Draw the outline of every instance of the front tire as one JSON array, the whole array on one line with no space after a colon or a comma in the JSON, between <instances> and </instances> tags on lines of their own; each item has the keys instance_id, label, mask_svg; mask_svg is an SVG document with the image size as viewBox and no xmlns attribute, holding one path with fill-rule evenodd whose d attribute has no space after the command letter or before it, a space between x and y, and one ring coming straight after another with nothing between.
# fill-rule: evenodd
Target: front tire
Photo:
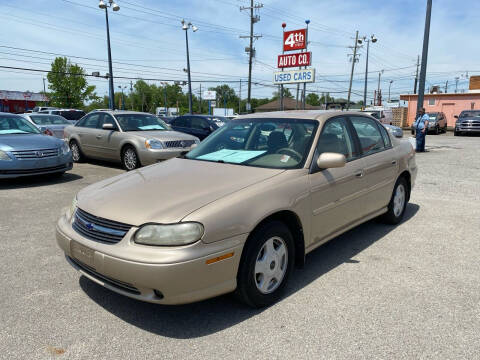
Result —
<instances>
[{"instance_id":1,"label":"front tire","mask_svg":"<svg viewBox=\"0 0 480 360\"><path fill-rule=\"evenodd\" d=\"M242 256L237 276L237 287L236 294L239 299L250 306L256 308L264 307L272 304L279 300L284 290L294 265L295 254L294 253L295 249L293 237L289 229L284 223L277 221L272 221L256 229L245 245Z\"/></svg>"},{"instance_id":2,"label":"front tire","mask_svg":"<svg viewBox=\"0 0 480 360\"><path fill-rule=\"evenodd\" d=\"M388 211L381 217L382 221L388 224L394 225L400 223L404 215L409 196L409 192L410 190L404 177L400 177L396 182L390 202L388 205Z\"/></svg>"},{"instance_id":3,"label":"front tire","mask_svg":"<svg viewBox=\"0 0 480 360\"><path fill-rule=\"evenodd\" d=\"M125 170L130 171L131 171L139 167L140 167L140 162L136 151L132 146L128 146L123 149L122 154L122 164Z\"/></svg>"},{"instance_id":4,"label":"front tire","mask_svg":"<svg viewBox=\"0 0 480 360\"><path fill-rule=\"evenodd\" d=\"M72 158L74 162L79 163L84 161L86 159L85 158L82 152L78 143L74 140L73 140L69 143L72 154Z\"/></svg>"},{"instance_id":5,"label":"front tire","mask_svg":"<svg viewBox=\"0 0 480 360\"><path fill-rule=\"evenodd\" d=\"M435 131L435 135L439 135L440 131L438 126L436 126Z\"/></svg>"},{"instance_id":6,"label":"front tire","mask_svg":"<svg viewBox=\"0 0 480 360\"><path fill-rule=\"evenodd\" d=\"M461 135L460 132L456 131L454 131L454 136L460 136Z\"/></svg>"}]
</instances>

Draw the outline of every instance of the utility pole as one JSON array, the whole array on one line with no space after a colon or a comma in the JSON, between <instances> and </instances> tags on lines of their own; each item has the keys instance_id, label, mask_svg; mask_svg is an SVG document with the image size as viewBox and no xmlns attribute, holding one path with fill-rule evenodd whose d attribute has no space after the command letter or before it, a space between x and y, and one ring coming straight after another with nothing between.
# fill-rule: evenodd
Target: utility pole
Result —
<instances>
[{"instance_id":1,"label":"utility pole","mask_svg":"<svg viewBox=\"0 0 480 360\"><path fill-rule=\"evenodd\" d=\"M381 76L384 71L385 70L381 70L379 73L378 85L377 94L378 99L377 100L377 105L380 106L381 104L381 92L380 88L381 80Z\"/></svg>"},{"instance_id":2,"label":"utility pole","mask_svg":"<svg viewBox=\"0 0 480 360\"><path fill-rule=\"evenodd\" d=\"M310 22L311 21L307 19L306 21L305 19L306 27L306 34L305 51L303 52L307 52L308 50L308 26ZM302 102L303 110L307 109L306 108L306 82L304 82L303 85L303 104ZM304 69L307 69L307 66L305 66ZM357 38L358 36L358 31L357 33Z\"/></svg>"},{"instance_id":3,"label":"utility pole","mask_svg":"<svg viewBox=\"0 0 480 360\"><path fill-rule=\"evenodd\" d=\"M458 89L458 87L459 77L455 77L455 93L457 93Z\"/></svg>"},{"instance_id":4,"label":"utility pole","mask_svg":"<svg viewBox=\"0 0 480 360\"><path fill-rule=\"evenodd\" d=\"M134 82L130 81L130 94L131 100L130 98L131 104L131 110L133 110L133 99L132 95L133 89L133 83Z\"/></svg>"},{"instance_id":5,"label":"utility pole","mask_svg":"<svg viewBox=\"0 0 480 360\"><path fill-rule=\"evenodd\" d=\"M391 100L390 94L392 93L390 93L391 89L391 86L393 82L393 80L390 80L389 85L388 100L389 103Z\"/></svg>"},{"instance_id":6,"label":"utility pole","mask_svg":"<svg viewBox=\"0 0 480 360\"><path fill-rule=\"evenodd\" d=\"M369 46L371 41L373 43L377 42L377 39L373 34L368 38L364 36L363 40L367 42L367 47L366 62L365 79L364 86L364 90L363 107L366 108L367 98L367 89L368 75L369 55Z\"/></svg>"},{"instance_id":7,"label":"utility pole","mask_svg":"<svg viewBox=\"0 0 480 360\"><path fill-rule=\"evenodd\" d=\"M448 81L447 79L445 86L445 93L448 93Z\"/></svg>"},{"instance_id":8,"label":"utility pole","mask_svg":"<svg viewBox=\"0 0 480 360\"><path fill-rule=\"evenodd\" d=\"M248 90L246 109L248 114L251 112L251 82L252 66L253 58L255 55L255 50L253 47L253 41L263 36L259 35L254 35L254 24L260 20L260 16L254 16L254 10L262 8L263 4L254 4L253 0L250 0L250 7L240 7L240 11L246 10L250 10L250 36L240 36L240 38L249 38L249 47L245 49L249 54L249 63L248 86Z\"/></svg>"},{"instance_id":9,"label":"utility pole","mask_svg":"<svg viewBox=\"0 0 480 360\"><path fill-rule=\"evenodd\" d=\"M199 98L199 112L201 115L202 111L202 86L200 82L200 88L199 93L200 91Z\"/></svg>"},{"instance_id":10,"label":"utility pole","mask_svg":"<svg viewBox=\"0 0 480 360\"><path fill-rule=\"evenodd\" d=\"M414 94L418 93L417 92L417 88L419 72L420 61L420 57L418 54L417 59L417 63L416 74L414 84Z\"/></svg>"},{"instance_id":11,"label":"utility pole","mask_svg":"<svg viewBox=\"0 0 480 360\"><path fill-rule=\"evenodd\" d=\"M354 73L354 69L356 60L358 43L358 29L356 32L355 43L353 49L352 65L349 86L347 102L347 111L348 109L349 111L352 86L353 77Z\"/></svg>"},{"instance_id":12,"label":"utility pole","mask_svg":"<svg viewBox=\"0 0 480 360\"><path fill-rule=\"evenodd\" d=\"M239 99L238 110L238 114L241 114L241 95L242 85L242 81L240 78L239 83Z\"/></svg>"},{"instance_id":13,"label":"utility pole","mask_svg":"<svg viewBox=\"0 0 480 360\"><path fill-rule=\"evenodd\" d=\"M299 93L299 89L300 85L301 84L297 83L296 94L296 105L295 109L298 110Z\"/></svg>"},{"instance_id":14,"label":"utility pole","mask_svg":"<svg viewBox=\"0 0 480 360\"><path fill-rule=\"evenodd\" d=\"M427 0L427 8L426 13L425 28L423 46L422 59L419 84L419 89L417 107L417 113L423 107L425 86L427 65L428 52L429 40L430 26L431 16L432 0Z\"/></svg>"}]
</instances>

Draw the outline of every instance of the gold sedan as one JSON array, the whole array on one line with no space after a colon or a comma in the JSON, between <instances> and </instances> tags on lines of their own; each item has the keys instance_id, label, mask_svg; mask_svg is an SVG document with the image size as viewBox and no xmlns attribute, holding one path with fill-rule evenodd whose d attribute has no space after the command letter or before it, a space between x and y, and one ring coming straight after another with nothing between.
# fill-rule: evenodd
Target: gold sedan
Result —
<instances>
[{"instance_id":1,"label":"gold sedan","mask_svg":"<svg viewBox=\"0 0 480 360\"><path fill-rule=\"evenodd\" d=\"M136 299L160 304L183 304L235 291L244 302L255 307L267 306L280 298L294 266L302 266L307 253L340 234L368 220L379 216L389 224L401 222L416 176L415 152L409 142L392 137L381 124L368 115L352 112L304 112L299 111L247 115L233 120L215 132L186 155L102 181L87 187L78 193L68 211L59 219L56 230L57 241L68 262L85 276L111 290Z\"/></svg>"}]
</instances>

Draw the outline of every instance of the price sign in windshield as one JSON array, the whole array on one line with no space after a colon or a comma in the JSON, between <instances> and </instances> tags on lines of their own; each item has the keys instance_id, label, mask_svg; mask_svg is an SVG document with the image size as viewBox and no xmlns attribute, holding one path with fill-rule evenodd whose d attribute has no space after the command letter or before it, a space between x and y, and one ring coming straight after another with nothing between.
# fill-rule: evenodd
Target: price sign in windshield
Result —
<instances>
[{"instance_id":1,"label":"price sign in windshield","mask_svg":"<svg viewBox=\"0 0 480 360\"><path fill-rule=\"evenodd\" d=\"M284 32L283 43L284 41L283 50L286 51L290 51L304 49L306 48L306 29L298 29L300 30L296 30L288 31Z\"/></svg>"}]
</instances>

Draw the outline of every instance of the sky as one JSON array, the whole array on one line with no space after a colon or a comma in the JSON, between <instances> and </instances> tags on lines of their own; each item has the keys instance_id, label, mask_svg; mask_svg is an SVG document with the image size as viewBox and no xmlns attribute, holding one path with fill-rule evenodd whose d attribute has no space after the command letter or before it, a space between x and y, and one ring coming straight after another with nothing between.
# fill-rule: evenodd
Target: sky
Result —
<instances>
[{"instance_id":1,"label":"sky","mask_svg":"<svg viewBox=\"0 0 480 360\"><path fill-rule=\"evenodd\" d=\"M373 98L373 92L378 86L379 72L383 71L380 85L385 100L390 85L392 99L398 98L399 94L412 93L416 68L417 55L421 54L425 21L426 0L264 0L261 7L255 11L261 18L255 25L255 34L262 35L254 44L256 50L252 78L252 97L270 97L275 90L272 84L278 54L282 51L282 22L287 23L286 30L304 28L306 19L310 20L309 31L309 49L312 53L312 67L316 69L316 82L307 86L308 91L329 92L331 96L347 98L351 66L351 56L356 30L360 37L374 35L379 40L370 46L368 82L368 102ZM248 55L244 52L249 40L239 37L249 34L249 12L240 10L240 6L249 6L249 0L117 0L120 10L109 14L114 77L141 78L159 85L163 81L186 80L186 62L185 35L180 22L183 18L198 27L198 32L188 32L193 86L194 92L228 82L245 99L248 75ZM0 0L0 89L41 92L46 73L1 68L5 66L42 70L48 70L55 56L65 55L84 68L87 74L97 71L103 74L108 73L105 15L104 10L98 9L98 0ZM449 92L454 92L457 77L459 92L468 88L468 76L480 74L480 47L478 43L478 15L480 11L480 0L433 0L431 29L426 86L441 85L444 91L447 80ZM352 100L363 99L366 46L359 49L352 90ZM102 78L88 78L89 83L96 85L99 97L108 93L108 82ZM115 78L115 91L120 91L119 86L130 89L130 79Z\"/></svg>"}]
</instances>

